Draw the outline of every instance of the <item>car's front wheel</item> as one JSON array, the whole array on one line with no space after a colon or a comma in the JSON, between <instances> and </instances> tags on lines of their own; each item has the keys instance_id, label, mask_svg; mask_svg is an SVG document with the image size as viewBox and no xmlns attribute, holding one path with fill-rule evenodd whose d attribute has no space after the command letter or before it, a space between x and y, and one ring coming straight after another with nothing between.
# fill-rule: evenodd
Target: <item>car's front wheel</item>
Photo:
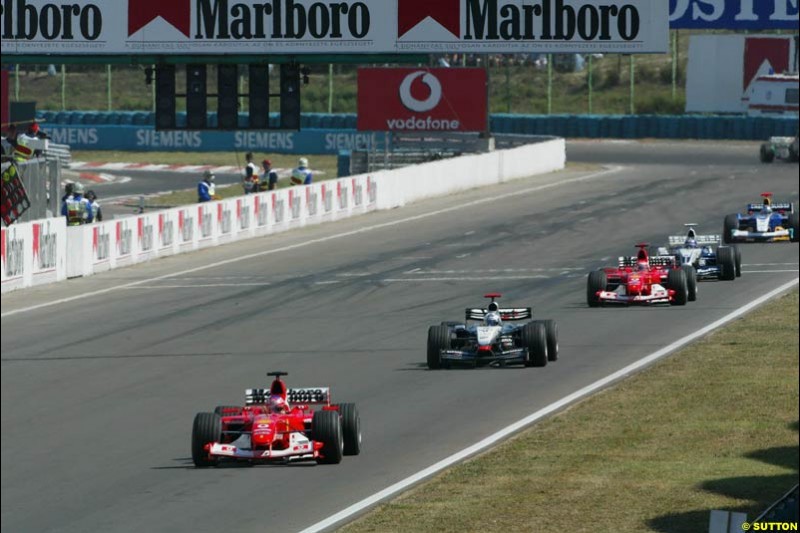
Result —
<instances>
[{"instance_id":1,"label":"car's front wheel","mask_svg":"<svg viewBox=\"0 0 800 533\"><path fill-rule=\"evenodd\" d=\"M317 463L322 464L337 464L341 462L344 450L344 443L342 427L342 423L339 413L335 411L315 411L312 420L312 425L313 439L323 444L321 451L321 457L317 457Z\"/></svg>"},{"instance_id":2,"label":"car's front wheel","mask_svg":"<svg viewBox=\"0 0 800 533\"><path fill-rule=\"evenodd\" d=\"M198 467L206 467L215 466L218 462L216 458L210 457L205 447L207 444L221 441L222 433L222 426L220 417L214 413L198 413L195 417L193 424L191 449L193 463Z\"/></svg>"},{"instance_id":3,"label":"car's front wheel","mask_svg":"<svg viewBox=\"0 0 800 533\"><path fill-rule=\"evenodd\" d=\"M441 325L439 326L431 326L428 331L427 350L427 364L429 369L438 369L442 367L441 350L450 349L450 327Z\"/></svg>"},{"instance_id":4,"label":"car's front wheel","mask_svg":"<svg viewBox=\"0 0 800 533\"><path fill-rule=\"evenodd\" d=\"M543 367L547 365L548 359L548 347L546 329L544 325L540 322L531 322L522 327L520 334L520 342L523 347L527 348L528 352L528 357L525 363L528 366Z\"/></svg>"},{"instance_id":5,"label":"car's front wheel","mask_svg":"<svg viewBox=\"0 0 800 533\"><path fill-rule=\"evenodd\" d=\"M362 434L361 436L360 416L357 407L352 403L339 404L339 411L341 418L343 437L343 455L359 455L361 450Z\"/></svg>"}]
</instances>

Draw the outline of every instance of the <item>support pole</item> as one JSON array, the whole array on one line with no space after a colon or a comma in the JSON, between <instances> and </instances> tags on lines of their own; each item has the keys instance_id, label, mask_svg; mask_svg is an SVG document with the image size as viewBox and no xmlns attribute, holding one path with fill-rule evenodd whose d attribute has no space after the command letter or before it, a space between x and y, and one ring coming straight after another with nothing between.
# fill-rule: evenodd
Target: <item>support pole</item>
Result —
<instances>
[{"instance_id":1,"label":"support pole","mask_svg":"<svg viewBox=\"0 0 800 533\"><path fill-rule=\"evenodd\" d=\"M333 107L333 64L331 63L328 70L328 113L331 114Z\"/></svg>"},{"instance_id":2,"label":"support pole","mask_svg":"<svg viewBox=\"0 0 800 533\"><path fill-rule=\"evenodd\" d=\"M510 75L510 67L508 58L506 58L505 73L506 97L506 112L510 114L511 112L511 98Z\"/></svg>"},{"instance_id":3,"label":"support pole","mask_svg":"<svg viewBox=\"0 0 800 533\"><path fill-rule=\"evenodd\" d=\"M677 53L677 30L672 31L672 93L671 91L672 100L675 100L677 95Z\"/></svg>"},{"instance_id":4,"label":"support pole","mask_svg":"<svg viewBox=\"0 0 800 533\"><path fill-rule=\"evenodd\" d=\"M552 63L553 55L548 53L547 58L547 113L550 114L552 113L552 86L553 76Z\"/></svg>"},{"instance_id":5,"label":"support pole","mask_svg":"<svg viewBox=\"0 0 800 533\"><path fill-rule=\"evenodd\" d=\"M632 53L630 56L630 97L629 95L630 103L629 112L631 115L635 114L635 57Z\"/></svg>"},{"instance_id":6,"label":"support pole","mask_svg":"<svg viewBox=\"0 0 800 533\"><path fill-rule=\"evenodd\" d=\"M15 66L15 101L19 101L20 79L20 67L18 63Z\"/></svg>"},{"instance_id":7,"label":"support pole","mask_svg":"<svg viewBox=\"0 0 800 533\"><path fill-rule=\"evenodd\" d=\"M589 54L588 63L588 113L593 115L593 54Z\"/></svg>"},{"instance_id":8,"label":"support pole","mask_svg":"<svg viewBox=\"0 0 800 533\"><path fill-rule=\"evenodd\" d=\"M61 81L61 110L64 111L66 110L66 67L64 63L61 66L62 83Z\"/></svg>"},{"instance_id":9,"label":"support pole","mask_svg":"<svg viewBox=\"0 0 800 533\"><path fill-rule=\"evenodd\" d=\"M111 64L107 64L107 109L109 112L112 111L112 68Z\"/></svg>"}]
</instances>

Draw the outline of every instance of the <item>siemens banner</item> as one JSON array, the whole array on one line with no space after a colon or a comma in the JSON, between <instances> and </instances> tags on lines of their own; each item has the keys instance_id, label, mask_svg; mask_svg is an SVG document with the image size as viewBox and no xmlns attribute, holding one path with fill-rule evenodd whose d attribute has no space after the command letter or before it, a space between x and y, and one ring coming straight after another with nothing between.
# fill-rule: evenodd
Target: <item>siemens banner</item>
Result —
<instances>
[{"instance_id":1,"label":"siemens banner","mask_svg":"<svg viewBox=\"0 0 800 533\"><path fill-rule=\"evenodd\" d=\"M308 129L296 132L252 131L156 131L153 126L72 125L52 125L46 129L53 142L70 145L73 150L108 150L141 151L175 150L188 151L217 151L222 147L243 151L254 150L290 154L336 154L341 150L365 150L382 149L384 136L373 132L333 129L328 130Z\"/></svg>"},{"instance_id":2,"label":"siemens banner","mask_svg":"<svg viewBox=\"0 0 800 533\"><path fill-rule=\"evenodd\" d=\"M799 30L798 0L670 0L670 28L675 29L717 29L740 30Z\"/></svg>"}]
</instances>

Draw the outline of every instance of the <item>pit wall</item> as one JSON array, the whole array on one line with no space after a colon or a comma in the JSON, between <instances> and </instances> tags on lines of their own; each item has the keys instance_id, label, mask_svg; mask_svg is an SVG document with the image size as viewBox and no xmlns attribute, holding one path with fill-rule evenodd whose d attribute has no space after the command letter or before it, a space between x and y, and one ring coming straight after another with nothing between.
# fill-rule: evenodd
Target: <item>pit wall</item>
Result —
<instances>
[{"instance_id":1,"label":"pit wall","mask_svg":"<svg viewBox=\"0 0 800 533\"><path fill-rule=\"evenodd\" d=\"M375 210L397 208L416 201L562 169L566 160L564 139L554 139L511 149L438 161L397 169L199 204L195 204L88 225L67 227L61 217L2 227L2 292L89 275L158 258L364 214Z\"/></svg>"}]
</instances>

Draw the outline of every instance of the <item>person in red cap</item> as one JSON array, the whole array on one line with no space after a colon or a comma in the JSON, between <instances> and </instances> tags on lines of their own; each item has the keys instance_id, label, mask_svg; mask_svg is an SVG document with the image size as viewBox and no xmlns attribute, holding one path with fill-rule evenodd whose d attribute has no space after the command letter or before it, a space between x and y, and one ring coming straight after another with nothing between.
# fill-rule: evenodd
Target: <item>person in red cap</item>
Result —
<instances>
[{"instance_id":1,"label":"person in red cap","mask_svg":"<svg viewBox=\"0 0 800 533\"><path fill-rule=\"evenodd\" d=\"M278 174L272 169L272 162L268 159L264 159L262 162L263 174L263 178L261 184L261 190L275 190L277 187Z\"/></svg>"},{"instance_id":2,"label":"person in red cap","mask_svg":"<svg viewBox=\"0 0 800 533\"><path fill-rule=\"evenodd\" d=\"M47 134L40 131L39 125L34 121L29 126L25 134L18 135L14 147L14 159L19 162L30 160L32 157L41 155L42 151L48 148Z\"/></svg>"}]
</instances>

